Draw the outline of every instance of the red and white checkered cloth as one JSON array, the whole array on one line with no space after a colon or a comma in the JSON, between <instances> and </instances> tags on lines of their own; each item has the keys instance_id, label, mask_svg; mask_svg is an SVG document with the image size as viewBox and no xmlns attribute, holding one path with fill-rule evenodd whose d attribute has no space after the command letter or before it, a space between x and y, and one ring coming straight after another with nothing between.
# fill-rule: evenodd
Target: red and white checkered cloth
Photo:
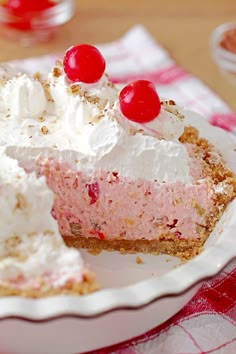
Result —
<instances>
[{"instance_id":1,"label":"red and white checkered cloth","mask_svg":"<svg viewBox=\"0 0 236 354\"><path fill-rule=\"evenodd\" d=\"M223 271L213 279L205 282L193 299L176 315L160 326L130 341L106 349L96 350L93 354L202 354L210 353L225 354L236 354L236 260ZM236 139L236 114L232 113L227 105L199 80L176 64L166 51L158 44L142 26L135 26L123 37L113 43L98 45L106 59L108 75L115 83L122 83L132 80L143 78L153 81L157 85L159 96L175 100L179 105L196 111L203 115L211 124L220 126L228 131ZM27 68L31 71L48 70L53 63L56 56L46 56L42 58L32 58L16 63L18 67Z\"/></svg>"}]
</instances>

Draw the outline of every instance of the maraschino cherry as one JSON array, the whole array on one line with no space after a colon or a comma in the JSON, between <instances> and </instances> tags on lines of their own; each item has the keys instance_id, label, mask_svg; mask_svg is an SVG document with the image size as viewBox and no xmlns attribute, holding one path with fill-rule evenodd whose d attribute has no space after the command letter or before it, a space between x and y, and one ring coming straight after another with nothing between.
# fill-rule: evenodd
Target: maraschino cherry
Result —
<instances>
[{"instance_id":1,"label":"maraschino cherry","mask_svg":"<svg viewBox=\"0 0 236 354\"><path fill-rule=\"evenodd\" d=\"M8 26L12 27L19 30L30 30L32 26L31 23L32 19L36 16L38 12L43 11L55 6L57 4L53 1L49 0L39 0L41 1L33 0L35 1L29 0L7 0L3 5L3 7L7 9L9 11L16 17L16 21L14 22L9 23Z\"/></svg>"},{"instance_id":2,"label":"maraschino cherry","mask_svg":"<svg viewBox=\"0 0 236 354\"><path fill-rule=\"evenodd\" d=\"M155 87L153 83L147 80L137 80L126 85L121 91L119 97L120 107L121 111L125 117L132 121L140 123L146 123L152 120L158 116L160 112L161 106L160 100Z\"/></svg>"},{"instance_id":3,"label":"maraschino cherry","mask_svg":"<svg viewBox=\"0 0 236 354\"><path fill-rule=\"evenodd\" d=\"M55 2L48 0L41 0L37 1L33 0L7 0L4 5L6 7L12 10L13 10L19 14L23 14L22 15L28 12L33 12L42 11L50 7L55 6Z\"/></svg>"},{"instance_id":4,"label":"maraschino cherry","mask_svg":"<svg viewBox=\"0 0 236 354\"><path fill-rule=\"evenodd\" d=\"M66 51L63 62L64 70L68 78L73 82L79 81L85 83L94 83L98 81L102 76L105 70L105 61L98 49L93 46L86 44L80 44L82 45L77 45L70 48Z\"/></svg>"}]
</instances>

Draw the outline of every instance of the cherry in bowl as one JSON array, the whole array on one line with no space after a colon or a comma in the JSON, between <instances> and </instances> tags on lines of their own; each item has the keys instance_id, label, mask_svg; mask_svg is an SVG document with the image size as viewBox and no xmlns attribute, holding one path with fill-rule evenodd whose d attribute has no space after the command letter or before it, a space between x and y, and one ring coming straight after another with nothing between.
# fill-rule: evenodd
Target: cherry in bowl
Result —
<instances>
[{"instance_id":1,"label":"cherry in bowl","mask_svg":"<svg viewBox=\"0 0 236 354\"><path fill-rule=\"evenodd\" d=\"M74 13L74 0L42 0L38 1L26 0L5 0L1 2L0 9L0 23L1 27L0 32L9 39L16 40L21 45L26 46L30 46L41 42L45 42L54 37L60 27L71 19Z\"/></svg>"}]
</instances>

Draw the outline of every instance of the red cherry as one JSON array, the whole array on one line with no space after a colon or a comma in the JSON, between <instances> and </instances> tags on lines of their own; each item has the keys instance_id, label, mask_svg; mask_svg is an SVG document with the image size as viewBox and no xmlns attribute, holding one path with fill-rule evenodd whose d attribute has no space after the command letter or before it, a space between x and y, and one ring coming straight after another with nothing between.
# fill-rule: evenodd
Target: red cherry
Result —
<instances>
[{"instance_id":1,"label":"red cherry","mask_svg":"<svg viewBox=\"0 0 236 354\"><path fill-rule=\"evenodd\" d=\"M102 240L105 239L105 236L101 231L92 229L91 231L90 229L89 233L92 235L95 235L100 239Z\"/></svg>"},{"instance_id":2,"label":"red cherry","mask_svg":"<svg viewBox=\"0 0 236 354\"><path fill-rule=\"evenodd\" d=\"M68 78L73 82L79 81L86 83L94 83L98 81L102 76L105 70L105 61L98 49L93 46L86 44L80 44L82 45L77 45L70 48L66 51L63 64L64 66L64 70Z\"/></svg>"},{"instance_id":3,"label":"red cherry","mask_svg":"<svg viewBox=\"0 0 236 354\"><path fill-rule=\"evenodd\" d=\"M99 186L98 182L94 182L94 183L84 185L86 186L88 191L88 195L90 198L90 205L94 204L98 200L100 192Z\"/></svg>"},{"instance_id":4,"label":"red cherry","mask_svg":"<svg viewBox=\"0 0 236 354\"><path fill-rule=\"evenodd\" d=\"M141 123L145 123L150 121L157 117L160 112L161 107L160 100L155 87L153 83L147 80L137 80L125 86L121 91L119 96L120 106L121 111L126 118L135 122Z\"/></svg>"},{"instance_id":5,"label":"red cherry","mask_svg":"<svg viewBox=\"0 0 236 354\"><path fill-rule=\"evenodd\" d=\"M8 0L3 5L3 7L10 11L13 16L15 17L15 21L10 22L6 24L9 27L14 28L18 30L28 30L32 29L32 27L31 22L35 15L36 17L37 12L43 11L55 6L57 4L53 1L47 0L34 1L30 0Z\"/></svg>"},{"instance_id":6,"label":"red cherry","mask_svg":"<svg viewBox=\"0 0 236 354\"><path fill-rule=\"evenodd\" d=\"M45 10L53 6L55 6L55 2L48 0L32 0L9 0L3 5L7 8L13 10L15 14L20 15L24 15L27 13L32 12L36 12Z\"/></svg>"}]
</instances>

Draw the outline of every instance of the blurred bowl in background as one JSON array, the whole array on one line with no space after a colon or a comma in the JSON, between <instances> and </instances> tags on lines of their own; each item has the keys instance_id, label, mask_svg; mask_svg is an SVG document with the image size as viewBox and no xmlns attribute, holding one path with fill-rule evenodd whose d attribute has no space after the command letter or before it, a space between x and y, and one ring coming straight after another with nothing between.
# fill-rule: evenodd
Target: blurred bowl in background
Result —
<instances>
[{"instance_id":1,"label":"blurred bowl in background","mask_svg":"<svg viewBox=\"0 0 236 354\"><path fill-rule=\"evenodd\" d=\"M74 0L48 0L44 10L40 6L35 6L41 2L32 2L31 8L27 7L24 2L19 0L18 3L23 3L24 6L20 8L15 9L10 6L12 1L6 0L1 3L0 8L0 24L1 26L0 31L6 38L17 41L20 45L29 46L42 42L47 42L55 35L59 27L69 21L74 15ZM27 4L30 4L29 0Z\"/></svg>"},{"instance_id":2,"label":"blurred bowl in background","mask_svg":"<svg viewBox=\"0 0 236 354\"><path fill-rule=\"evenodd\" d=\"M219 68L221 72L232 84L236 85L236 23L226 23L217 27L212 33L210 39L210 45L212 58Z\"/></svg>"}]
</instances>

